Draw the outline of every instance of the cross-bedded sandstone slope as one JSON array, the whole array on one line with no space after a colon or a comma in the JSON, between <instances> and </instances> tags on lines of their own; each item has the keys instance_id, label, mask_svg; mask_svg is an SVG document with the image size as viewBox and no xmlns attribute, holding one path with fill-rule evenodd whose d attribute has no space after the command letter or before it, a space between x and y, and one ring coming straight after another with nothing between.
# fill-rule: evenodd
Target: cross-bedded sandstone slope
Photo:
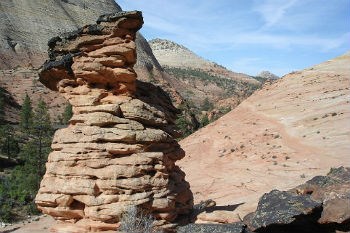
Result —
<instances>
[{"instance_id":1,"label":"cross-bedded sandstone slope","mask_svg":"<svg viewBox=\"0 0 350 233\"><path fill-rule=\"evenodd\" d=\"M180 164L186 173L197 202L210 198L216 200L218 204L226 206L220 209L234 209L233 212L221 211L204 214L199 218L203 220L227 221L238 220L238 214L241 218L247 213L253 211L256 206L258 198L264 193L276 188L281 190L291 188L315 175L324 174L332 167L341 165L350 166L350 160L349 154L350 148L350 72L349 68L350 60L349 53L307 69L289 74L270 85L265 85L263 89L256 92L235 109L215 122L200 130L184 140L180 143L188 155Z\"/></svg>"}]
</instances>

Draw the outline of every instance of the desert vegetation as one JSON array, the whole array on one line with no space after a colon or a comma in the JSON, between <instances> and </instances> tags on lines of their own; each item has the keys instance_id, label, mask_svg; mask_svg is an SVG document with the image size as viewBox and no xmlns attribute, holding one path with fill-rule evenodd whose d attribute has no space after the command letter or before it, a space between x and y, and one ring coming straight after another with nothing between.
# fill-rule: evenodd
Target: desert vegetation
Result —
<instances>
[{"instance_id":1,"label":"desert vegetation","mask_svg":"<svg viewBox=\"0 0 350 233\"><path fill-rule=\"evenodd\" d=\"M256 90L260 88L260 84L250 83L243 83L228 77L220 76L204 70L188 68L183 68L164 66L165 71L183 82L188 83L197 90L205 89L211 86L215 91L215 96L219 96L219 99L240 98L244 98L252 94ZM198 99L198 97L192 90L188 90L181 94L185 97L185 98L189 107L199 122L199 128L203 127L219 118L231 110L231 104L225 104L221 107L215 98L207 97ZM195 131L187 126L188 121L182 113L177 121L177 125L183 133L184 137L189 135ZM202 92L210 92L212 91L206 90ZM183 110L182 106L179 107Z\"/></svg>"},{"instance_id":2,"label":"desert vegetation","mask_svg":"<svg viewBox=\"0 0 350 233\"><path fill-rule=\"evenodd\" d=\"M258 85L246 83L243 85L239 82L230 78L216 75L197 69L172 67L164 66L164 68L168 73L177 77L178 78L192 82L199 80L204 83L205 87L211 84L216 86L224 90L224 91L221 95L226 98L236 94L243 88L247 89L247 94L254 92L259 86Z\"/></svg>"},{"instance_id":3,"label":"desert vegetation","mask_svg":"<svg viewBox=\"0 0 350 233\"><path fill-rule=\"evenodd\" d=\"M146 213L140 209L135 206L130 206L125 212L121 221L121 223L120 230L121 230L126 233L159 233L163 232L155 229L153 225L154 220L152 216L151 215Z\"/></svg>"},{"instance_id":4,"label":"desert vegetation","mask_svg":"<svg viewBox=\"0 0 350 233\"><path fill-rule=\"evenodd\" d=\"M48 108L45 102L41 99L34 108L28 95L25 96L20 113L20 120L18 124L10 124L5 121L5 100L2 90L0 93L0 149L0 158L1 162L0 167L0 221L7 222L11 222L23 218L28 215L38 213L33 201L39 187L41 179L45 172L45 164L50 148L53 133L58 124L53 124L48 112ZM67 106L66 110L59 118L61 123L67 123L71 115L71 106Z\"/></svg>"}]
</instances>

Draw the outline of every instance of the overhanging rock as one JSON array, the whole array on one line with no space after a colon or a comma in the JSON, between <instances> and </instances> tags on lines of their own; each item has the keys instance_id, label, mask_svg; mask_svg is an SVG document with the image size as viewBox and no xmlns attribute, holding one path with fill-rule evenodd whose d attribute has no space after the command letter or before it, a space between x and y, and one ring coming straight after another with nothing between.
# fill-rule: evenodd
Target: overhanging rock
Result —
<instances>
[{"instance_id":1,"label":"overhanging rock","mask_svg":"<svg viewBox=\"0 0 350 233\"><path fill-rule=\"evenodd\" d=\"M143 21L141 11L122 12L101 16L95 25L88 25L74 32L49 40L49 60L44 64L40 74L40 81L50 89L60 92L72 105L74 114L68 127L57 131L52 142L52 150L47 161L47 170L35 200L38 207L42 212L50 215L61 222L56 231L82 232L116 230L123 213L131 206L136 206L155 217L155 224L164 228L174 228L177 222L191 211L193 204L193 197L188 184L185 180L185 175L175 163L186 155L174 138L177 133L174 126L177 111L165 93L150 84L139 82L133 67L136 61L135 33L142 27Z\"/></svg>"}]
</instances>

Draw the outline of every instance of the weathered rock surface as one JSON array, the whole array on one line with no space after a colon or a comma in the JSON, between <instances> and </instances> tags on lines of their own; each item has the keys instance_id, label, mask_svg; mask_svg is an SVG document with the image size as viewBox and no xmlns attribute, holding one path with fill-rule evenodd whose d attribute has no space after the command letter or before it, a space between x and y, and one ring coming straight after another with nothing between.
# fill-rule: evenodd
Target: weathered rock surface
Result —
<instances>
[{"instance_id":1,"label":"weathered rock surface","mask_svg":"<svg viewBox=\"0 0 350 233\"><path fill-rule=\"evenodd\" d=\"M285 190L293 188L317 175L325 175L331 167L350 166L350 107L349 96L350 70L347 66L350 62L349 53L310 68L289 74L271 84L266 85L243 102L235 109L211 124L189 136L179 143L186 152L186 157L178 163L185 172L195 197L195 203L209 199L215 200L218 206L239 206L230 212L224 209L211 212L204 212L198 217L199 221L212 222L234 222L256 209L259 198L274 189Z\"/></svg>"},{"instance_id":2,"label":"weathered rock surface","mask_svg":"<svg viewBox=\"0 0 350 233\"><path fill-rule=\"evenodd\" d=\"M48 40L53 36L59 32L63 33L74 30L78 27L88 24L94 23L98 15L115 12L117 9L121 10L119 6L112 0L93 1L73 0L61 1L63 0L49 0L45 1L35 0L28 1L24 0L5 0L0 3L1 14L0 17L2 22L0 26L0 68L13 68L17 66L30 66L39 67L45 59L47 47L46 46Z\"/></svg>"},{"instance_id":3,"label":"weathered rock surface","mask_svg":"<svg viewBox=\"0 0 350 233\"><path fill-rule=\"evenodd\" d=\"M304 184L288 191L282 191L274 190L269 193L263 195L259 201L258 206L256 211L246 216L244 220L250 230L257 232L320 232L350 231L350 168L339 167L333 169L325 176L317 176L308 181Z\"/></svg>"},{"instance_id":4,"label":"weathered rock surface","mask_svg":"<svg viewBox=\"0 0 350 233\"><path fill-rule=\"evenodd\" d=\"M350 167L340 167L338 168L334 168L325 176L317 176L308 181L304 184L297 187L290 191L300 194L306 194L310 195L312 199L323 203L323 208L321 218L317 221L321 224L346 224L346 223L350 226Z\"/></svg>"},{"instance_id":5,"label":"weathered rock surface","mask_svg":"<svg viewBox=\"0 0 350 233\"><path fill-rule=\"evenodd\" d=\"M257 209L253 214L246 217L246 221L250 229L254 231L261 228L265 228L271 225L286 225L292 223L295 219L300 218L306 218L307 215L310 215L318 209L320 209L322 204L313 200L309 196L305 195L299 196L299 195L290 193L284 191L275 190L263 195L259 201Z\"/></svg>"},{"instance_id":6,"label":"weathered rock surface","mask_svg":"<svg viewBox=\"0 0 350 233\"><path fill-rule=\"evenodd\" d=\"M37 68L46 60L47 46L47 41L55 35L75 30L85 25L94 23L97 17L102 14L117 12L121 10L120 6L113 0L92 1L80 0L49 0L45 1L33 0L29 1L23 0L5 0L0 2L0 18L2 23L0 26L0 86L7 90L13 97L17 103L21 104L26 92L30 97L34 104L41 98L48 104L52 118L56 118L58 112L63 112L66 102L64 98L56 93L45 89L41 83L37 82L38 76ZM184 115L189 128L193 129L197 129L199 125L198 121L191 113L184 97L179 94L176 90L178 87L174 84L170 83L169 77L163 70L154 56L148 43L139 32L137 33L136 40L138 58L135 66L135 70L140 80L150 82L159 86L165 90L170 96L175 107L182 106ZM17 122L18 109L11 108L10 111L6 111L6 120L13 122Z\"/></svg>"},{"instance_id":7,"label":"weathered rock surface","mask_svg":"<svg viewBox=\"0 0 350 233\"><path fill-rule=\"evenodd\" d=\"M120 12L101 16L94 25L89 25L60 37L55 37L49 41L49 60L45 63L40 73L40 81L47 87L60 93L72 104L74 114L68 128L58 130L55 134L52 146L53 152L49 155L46 172L36 199L37 206L43 212L66 224L58 226L58 230L76 232L116 230L124 211L131 205L135 205L154 216L157 226L168 228L174 227L179 219L185 218L192 208L193 200L189 185L184 179L185 175L174 162L184 157L184 152L173 137L179 134L174 127L177 112L171 101L161 89L136 80L137 75L133 68L136 61L136 48L135 41L136 33L141 27L143 23L141 12Z\"/></svg>"}]
</instances>

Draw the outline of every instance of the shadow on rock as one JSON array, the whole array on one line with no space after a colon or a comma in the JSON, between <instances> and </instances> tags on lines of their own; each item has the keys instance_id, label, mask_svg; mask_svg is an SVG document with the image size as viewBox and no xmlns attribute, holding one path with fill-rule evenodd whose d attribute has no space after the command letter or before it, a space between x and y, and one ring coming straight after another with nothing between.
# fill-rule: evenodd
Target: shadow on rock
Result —
<instances>
[{"instance_id":1,"label":"shadow on rock","mask_svg":"<svg viewBox=\"0 0 350 233\"><path fill-rule=\"evenodd\" d=\"M255 232L268 233L324 233L349 232L350 228L350 168L339 167L331 169L327 176L317 176L297 187L288 191L284 191L274 190L269 193L264 194L259 201L258 206L256 211L244 217L244 222L250 230Z\"/></svg>"},{"instance_id":2,"label":"shadow on rock","mask_svg":"<svg viewBox=\"0 0 350 233\"><path fill-rule=\"evenodd\" d=\"M245 203L238 203L240 204L229 205L221 206L217 206L209 207L202 211L202 212L204 211L210 213L216 211L233 211L239 207L241 205Z\"/></svg>"}]
</instances>

